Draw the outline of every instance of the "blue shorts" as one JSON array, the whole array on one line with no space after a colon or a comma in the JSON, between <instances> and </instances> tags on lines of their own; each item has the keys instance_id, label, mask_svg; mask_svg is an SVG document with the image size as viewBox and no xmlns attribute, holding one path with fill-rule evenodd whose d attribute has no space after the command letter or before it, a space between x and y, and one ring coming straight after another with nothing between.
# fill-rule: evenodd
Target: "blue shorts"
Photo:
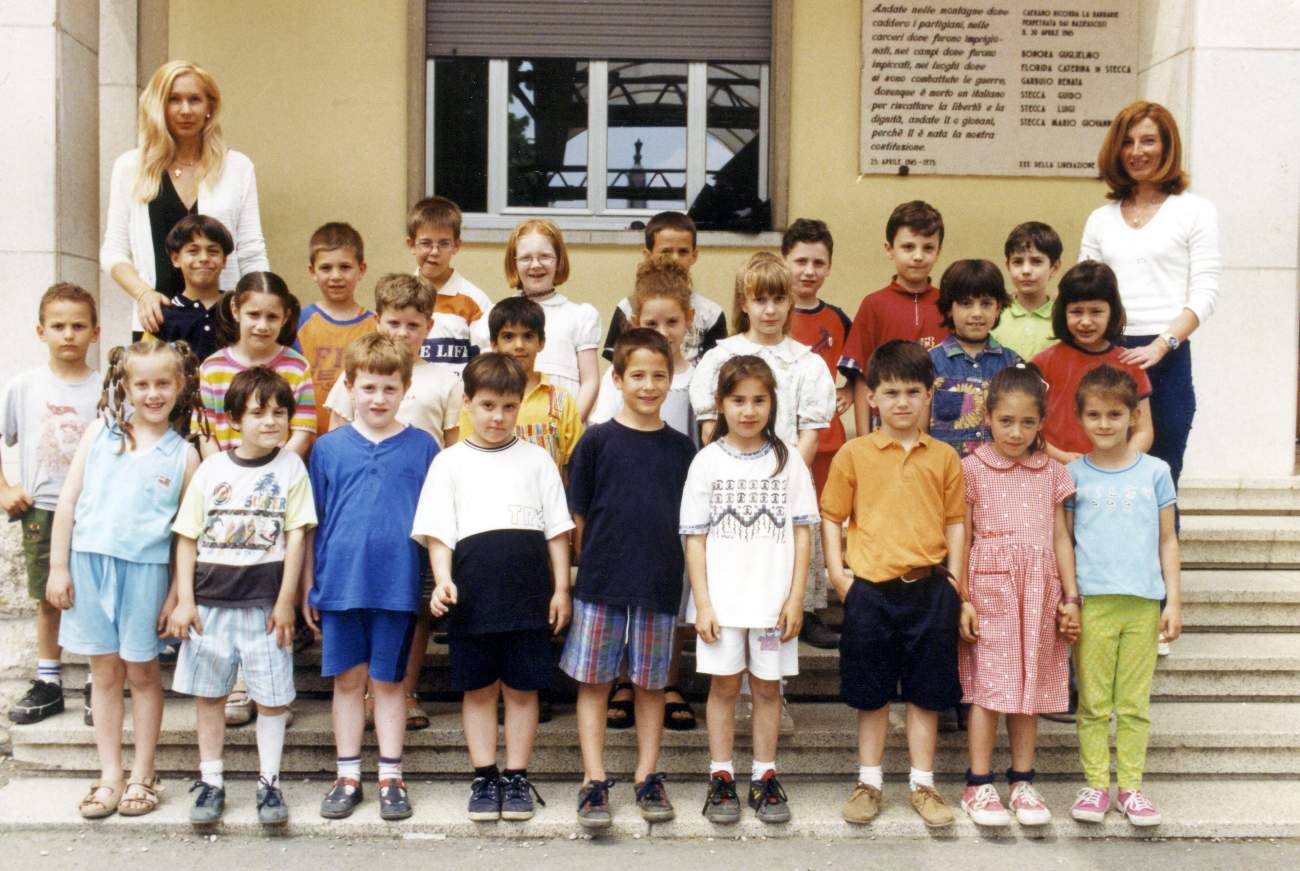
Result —
<instances>
[{"instance_id":1,"label":"blue shorts","mask_svg":"<svg viewBox=\"0 0 1300 871\"><path fill-rule=\"evenodd\" d=\"M489 686L499 680L507 687L520 691L537 691L551 688L553 670L551 634L549 629L536 629L474 635L452 635L449 640L450 677L452 688L458 691L473 691Z\"/></svg>"},{"instance_id":2,"label":"blue shorts","mask_svg":"<svg viewBox=\"0 0 1300 871\"><path fill-rule=\"evenodd\" d=\"M655 611L644 607L614 606L574 599L572 624L569 629L559 667L581 684L605 684L617 678L622 665L626 660L630 682L644 689L659 690L666 685L672 654L672 642L676 613Z\"/></svg>"},{"instance_id":3,"label":"blue shorts","mask_svg":"<svg viewBox=\"0 0 1300 871\"><path fill-rule=\"evenodd\" d=\"M173 689L179 693L205 698L222 698L234 689L237 674L241 672L250 698L258 704L267 707L279 707L290 704L295 697L292 644L279 648L274 634L268 634L266 627L272 609L266 606L243 608L199 605L197 609L203 634L199 635L191 631L189 639L182 641L174 672Z\"/></svg>"},{"instance_id":4,"label":"blue shorts","mask_svg":"<svg viewBox=\"0 0 1300 871\"><path fill-rule=\"evenodd\" d=\"M845 704L863 711L876 710L896 698L901 684L901 700L935 712L953 707L960 702L962 693L958 674L957 655L960 597L946 578L937 574L913 582L893 581L875 583L856 577L845 599L840 648L841 692Z\"/></svg>"},{"instance_id":5,"label":"blue shorts","mask_svg":"<svg viewBox=\"0 0 1300 871\"><path fill-rule=\"evenodd\" d=\"M374 609L320 610L320 624L322 632L322 652L321 673L325 678L339 675L360 664L367 664L370 679L391 683L399 683L405 678L415 622L413 612Z\"/></svg>"},{"instance_id":6,"label":"blue shorts","mask_svg":"<svg viewBox=\"0 0 1300 871\"><path fill-rule=\"evenodd\" d=\"M157 636L157 620L168 591L169 573L167 564L136 563L105 555L72 550L69 567L72 580L73 606L61 614L58 642L68 652L86 655L116 654L126 662L147 662L156 658L163 646Z\"/></svg>"}]
</instances>

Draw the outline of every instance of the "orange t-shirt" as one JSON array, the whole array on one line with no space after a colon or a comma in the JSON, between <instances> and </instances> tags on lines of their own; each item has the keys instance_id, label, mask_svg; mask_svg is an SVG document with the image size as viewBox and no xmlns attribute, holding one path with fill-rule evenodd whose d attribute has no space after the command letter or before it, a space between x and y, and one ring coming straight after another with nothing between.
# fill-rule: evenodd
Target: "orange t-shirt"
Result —
<instances>
[{"instance_id":1,"label":"orange t-shirt","mask_svg":"<svg viewBox=\"0 0 1300 871\"><path fill-rule=\"evenodd\" d=\"M297 337L294 346L307 360L310 367L311 377L317 396L322 398L316 409L318 437L329 431L330 411L323 401L342 373L344 352L352 341L375 330L378 321L374 313L364 309L357 317L344 321L334 319L314 303L304 309L300 318Z\"/></svg>"}]
</instances>

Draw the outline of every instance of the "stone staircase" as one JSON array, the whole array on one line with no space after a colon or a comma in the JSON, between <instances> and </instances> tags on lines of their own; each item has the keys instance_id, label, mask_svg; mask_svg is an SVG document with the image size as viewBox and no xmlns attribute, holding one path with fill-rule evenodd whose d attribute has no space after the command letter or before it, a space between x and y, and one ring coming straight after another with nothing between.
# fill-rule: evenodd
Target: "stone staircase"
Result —
<instances>
[{"instance_id":1,"label":"stone staircase","mask_svg":"<svg viewBox=\"0 0 1300 871\"><path fill-rule=\"evenodd\" d=\"M1149 790L1170 820L1153 834L1166 837L1300 837L1300 486L1295 478L1245 484L1187 480L1181 494L1185 633L1159 665L1153 687L1152 732L1147 766ZM347 823L323 823L313 808L334 765L327 682L318 677L319 647L299 655L296 721L288 735L283 765L295 810L293 831L361 834L419 831L533 838L576 832L571 807L581 768L572 709L561 687L555 721L541 726L530 772L553 802L533 824L482 828L463 821L466 759L457 706L445 683L446 648L432 644L426 654L421 687L434 722L429 730L409 734L404 759L408 779L418 785L416 817L403 827L384 827L369 804ZM901 708L895 707L885 761L889 812L863 834L839 822L838 811L856 769L854 713L838 702L837 653L801 648L801 674L786 685L796 731L782 737L779 759L795 813L793 824L760 831L749 820L734 832L714 832L694 811L702 796L700 772L708 758L706 730L665 734L661 767L670 774L679 819L649 828L631 809L630 788L617 788L615 833L677 837L779 834L922 837L924 830L905 805L900 782L908 768ZM81 724L79 703L63 715L11 732L14 758L25 771L0 792L0 828L80 824L71 808L97 764L92 731ZM1079 827L1068 820L1067 808L1080 771L1073 726L1041 721L1037 769L1058 820L1042 832L1012 830L1010 837L1134 835L1128 825L1113 821L1100 828ZM183 698L168 699L157 764L173 784L193 777L197 765L193 705ZM967 763L964 733L940 735L936 769L951 800ZM228 731L226 772L251 777L256 771L255 731L247 727ZM609 733L607 761L611 774L626 784L634 764L635 736L629 731ZM164 816L114 824L186 828L183 796L171 795ZM228 829L256 828L248 801L232 806ZM72 663L64 671L69 691L81 688L85 664ZM684 685L690 695L706 691L687 656ZM749 736L739 735L737 768L747 764ZM365 771L373 771L375 748L368 732ZM1008 765L1004 746L994 760L997 771ZM963 818L957 834L978 833ZM1206 777L1213 777L1214 799L1206 791Z\"/></svg>"}]
</instances>

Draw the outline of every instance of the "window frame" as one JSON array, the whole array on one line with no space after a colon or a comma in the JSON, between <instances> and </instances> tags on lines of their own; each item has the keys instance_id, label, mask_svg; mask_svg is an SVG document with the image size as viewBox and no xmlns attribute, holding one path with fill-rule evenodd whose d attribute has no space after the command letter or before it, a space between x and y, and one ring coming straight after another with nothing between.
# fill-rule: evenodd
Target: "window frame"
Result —
<instances>
[{"instance_id":1,"label":"window frame","mask_svg":"<svg viewBox=\"0 0 1300 871\"><path fill-rule=\"evenodd\" d=\"M465 228L510 229L528 217L550 218L565 230L628 230L633 222L646 220L662 209L616 209L607 207L608 165L608 60L588 60L587 176L587 205L585 209L508 206L508 156L509 58L489 58L488 67L487 211L463 213ZM708 94L708 66L739 62L687 61L687 142L685 211L703 188L707 180ZM760 64L758 193L761 200L772 200L769 185L773 160L772 79L773 60ZM425 58L424 95L424 196L435 194L435 110L437 95L436 58Z\"/></svg>"}]
</instances>

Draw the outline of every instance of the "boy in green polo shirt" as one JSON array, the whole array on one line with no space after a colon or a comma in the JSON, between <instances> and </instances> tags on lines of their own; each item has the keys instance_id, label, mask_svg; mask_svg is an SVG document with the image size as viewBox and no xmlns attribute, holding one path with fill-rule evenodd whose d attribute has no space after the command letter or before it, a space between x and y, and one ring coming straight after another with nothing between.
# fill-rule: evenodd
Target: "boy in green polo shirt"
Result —
<instances>
[{"instance_id":1,"label":"boy in green polo shirt","mask_svg":"<svg viewBox=\"0 0 1300 871\"><path fill-rule=\"evenodd\" d=\"M1000 344L1012 349L1026 360L1054 343L1051 320L1052 300L1048 294L1049 284L1060 268L1063 245L1057 232L1045 223L1030 220L1015 227L1007 238L1004 248L1007 268L1015 289L1012 305L1002 312L1000 324L991 333Z\"/></svg>"}]
</instances>

